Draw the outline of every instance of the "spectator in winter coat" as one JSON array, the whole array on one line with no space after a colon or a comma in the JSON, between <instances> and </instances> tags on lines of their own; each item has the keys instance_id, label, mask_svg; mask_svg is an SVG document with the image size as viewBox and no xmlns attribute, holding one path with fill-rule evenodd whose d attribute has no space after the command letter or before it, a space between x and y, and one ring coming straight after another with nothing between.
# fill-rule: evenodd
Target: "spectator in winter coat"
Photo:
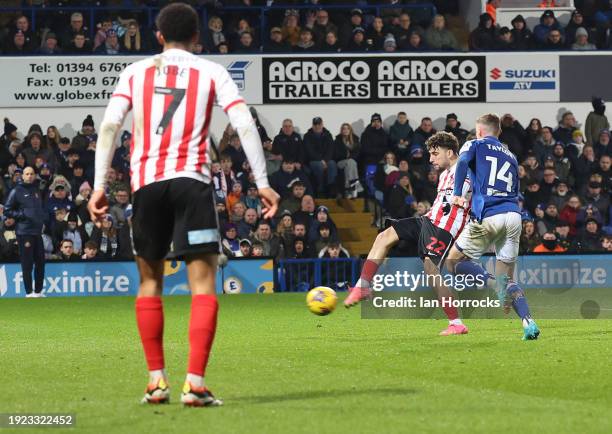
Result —
<instances>
[{"instance_id":1,"label":"spectator in winter coat","mask_svg":"<svg viewBox=\"0 0 612 434\"><path fill-rule=\"evenodd\" d=\"M572 112L568 111L563 114L560 123L558 127L554 132L554 136L556 140L566 146L572 142L572 136L573 132L577 130L576 124L576 120Z\"/></svg>"},{"instance_id":2,"label":"spectator in winter coat","mask_svg":"<svg viewBox=\"0 0 612 434\"><path fill-rule=\"evenodd\" d=\"M588 114L585 124L584 129L586 137L586 143L593 146L597 141L600 133L603 129L608 130L610 125L608 120L604 113L606 108L604 100L599 97L594 97L592 101L593 111Z\"/></svg>"},{"instance_id":3,"label":"spectator in winter coat","mask_svg":"<svg viewBox=\"0 0 612 434\"><path fill-rule=\"evenodd\" d=\"M282 156L283 160L295 162L298 169L301 169L303 164L305 163L305 154L302 139L298 133L294 129L293 121L290 119L285 119L282 123L282 127L278 135L274 138L273 145L273 149Z\"/></svg>"},{"instance_id":4,"label":"spectator in winter coat","mask_svg":"<svg viewBox=\"0 0 612 434\"><path fill-rule=\"evenodd\" d=\"M412 142L414 131L410 125L409 120L405 112L402 111L398 113L396 120L390 128L389 135L391 148L398 158L407 158L409 154L410 146Z\"/></svg>"},{"instance_id":5,"label":"spectator in winter coat","mask_svg":"<svg viewBox=\"0 0 612 434\"><path fill-rule=\"evenodd\" d=\"M462 128L457 116L455 113L449 113L446 117L446 125L444 131L451 133L456 137L461 147L464 144L469 133L468 131Z\"/></svg>"},{"instance_id":6,"label":"spectator in winter coat","mask_svg":"<svg viewBox=\"0 0 612 434\"><path fill-rule=\"evenodd\" d=\"M383 157L385 153L389 150L389 138L386 132L384 131L380 114L374 113L371 117L371 124L363 131L361 138L361 163L364 169L366 165L377 164Z\"/></svg>"},{"instance_id":7,"label":"spectator in winter coat","mask_svg":"<svg viewBox=\"0 0 612 434\"><path fill-rule=\"evenodd\" d=\"M495 45L495 32L492 17L487 13L485 13L480 16L478 27L470 33L469 40L469 46L471 51L481 51L492 50Z\"/></svg>"},{"instance_id":8,"label":"spectator in winter coat","mask_svg":"<svg viewBox=\"0 0 612 434\"><path fill-rule=\"evenodd\" d=\"M534 43L533 38L533 34L527 26L526 22L522 15L517 15L511 22L513 27L511 31L513 43L516 50L526 51L533 47Z\"/></svg>"},{"instance_id":9,"label":"spectator in winter coat","mask_svg":"<svg viewBox=\"0 0 612 434\"><path fill-rule=\"evenodd\" d=\"M555 16L553 11L549 9L549 10L544 11L540 18L540 23L535 27L533 32L536 43L541 45L545 44L549 34L551 30L558 30L561 35L562 30L560 25Z\"/></svg>"},{"instance_id":10,"label":"spectator in winter coat","mask_svg":"<svg viewBox=\"0 0 612 434\"><path fill-rule=\"evenodd\" d=\"M359 139L353 132L351 125L348 122L341 125L340 133L336 136L334 144L335 148L335 158L337 161L338 168L344 171L345 187L345 192L348 198L356 198L359 193L364 190L359 180L358 167L357 163L359 159L360 146Z\"/></svg>"},{"instance_id":11,"label":"spectator in winter coat","mask_svg":"<svg viewBox=\"0 0 612 434\"><path fill-rule=\"evenodd\" d=\"M337 176L337 164L334 158L334 140L331 134L323 125L323 120L319 117L315 117L312 122L312 126L304 136L304 144L306 156L310 169L316 183L315 187L319 196L323 195L326 190L331 198L336 195L335 181Z\"/></svg>"},{"instance_id":12,"label":"spectator in winter coat","mask_svg":"<svg viewBox=\"0 0 612 434\"><path fill-rule=\"evenodd\" d=\"M445 19L443 15L438 14L434 16L432 23L425 33L425 40L429 48L435 50L454 51L458 49L458 43L453 33L447 29Z\"/></svg>"}]
</instances>

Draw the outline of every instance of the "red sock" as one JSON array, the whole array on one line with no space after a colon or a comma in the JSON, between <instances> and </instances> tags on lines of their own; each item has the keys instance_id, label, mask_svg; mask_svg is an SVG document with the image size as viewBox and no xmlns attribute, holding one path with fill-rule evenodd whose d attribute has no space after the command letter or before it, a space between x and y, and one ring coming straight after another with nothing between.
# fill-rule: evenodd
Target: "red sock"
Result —
<instances>
[{"instance_id":1,"label":"red sock","mask_svg":"<svg viewBox=\"0 0 612 434\"><path fill-rule=\"evenodd\" d=\"M439 299L443 310L450 321L455 320L459 318L459 316L457 308L451 305L445 305L444 302L449 303L453 303L451 302L455 299L451 296L444 296L443 299Z\"/></svg>"},{"instance_id":2,"label":"red sock","mask_svg":"<svg viewBox=\"0 0 612 434\"><path fill-rule=\"evenodd\" d=\"M138 297L135 304L136 310L136 319L147 362L149 371L164 369L163 335L164 321L163 306L161 297L155 296L153 297Z\"/></svg>"},{"instance_id":3,"label":"red sock","mask_svg":"<svg viewBox=\"0 0 612 434\"><path fill-rule=\"evenodd\" d=\"M211 349L215 335L217 321L218 303L215 295L195 295L192 297L191 314L189 329L189 337L190 347L188 367L188 373L201 376L204 376L205 371Z\"/></svg>"},{"instance_id":4,"label":"red sock","mask_svg":"<svg viewBox=\"0 0 612 434\"><path fill-rule=\"evenodd\" d=\"M363 267L361 273L360 278L367 281L367 282L371 282L379 267L379 264L371 260L366 260L363 265Z\"/></svg>"}]
</instances>

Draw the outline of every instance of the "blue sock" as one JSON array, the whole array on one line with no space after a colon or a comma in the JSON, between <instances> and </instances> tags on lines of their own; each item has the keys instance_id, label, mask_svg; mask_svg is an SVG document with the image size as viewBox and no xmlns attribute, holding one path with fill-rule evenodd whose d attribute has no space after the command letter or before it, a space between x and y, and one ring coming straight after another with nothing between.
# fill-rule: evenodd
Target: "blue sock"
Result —
<instances>
[{"instance_id":1,"label":"blue sock","mask_svg":"<svg viewBox=\"0 0 612 434\"><path fill-rule=\"evenodd\" d=\"M455 268L455 274L460 275L464 275L473 276L476 282L483 282L483 285L476 285L479 286L487 286L487 279L489 278L489 274L481 264L470 260L466 260L458 262Z\"/></svg>"},{"instance_id":2,"label":"blue sock","mask_svg":"<svg viewBox=\"0 0 612 434\"><path fill-rule=\"evenodd\" d=\"M508 294L512 300L512 305L517 315L523 320L530 320L531 318L529 307L523 291L517 284L513 284L508 287Z\"/></svg>"}]
</instances>

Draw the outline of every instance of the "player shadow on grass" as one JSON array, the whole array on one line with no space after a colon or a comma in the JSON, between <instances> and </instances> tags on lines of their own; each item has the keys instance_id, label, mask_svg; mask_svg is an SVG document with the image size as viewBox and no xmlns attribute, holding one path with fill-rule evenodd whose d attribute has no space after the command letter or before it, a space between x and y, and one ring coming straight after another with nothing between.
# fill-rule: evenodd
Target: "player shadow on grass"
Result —
<instances>
[{"instance_id":1,"label":"player shadow on grass","mask_svg":"<svg viewBox=\"0 0 612 434\"><path fill-rule=\"evenodd\" d=\"M345 396L365 395L378 394L386 396L391 395L413 395L419 392L415 389L405 388L382 388L378 389L356 389L334 390L306 391L282 394L260 395L248 396L232 398L231 401L234 402L249 404L263 404L287 401L293 401L310 400L324 398L337 398Z\"/></svg>"}]
</instances>

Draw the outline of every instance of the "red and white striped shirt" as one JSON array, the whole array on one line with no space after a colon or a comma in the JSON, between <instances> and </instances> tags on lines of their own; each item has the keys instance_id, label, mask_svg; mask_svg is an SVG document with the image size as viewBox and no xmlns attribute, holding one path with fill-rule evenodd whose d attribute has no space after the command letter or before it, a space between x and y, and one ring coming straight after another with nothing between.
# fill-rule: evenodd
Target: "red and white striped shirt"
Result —
<instances>
[{"instance_id":1,"label":"red and white striped shirt","mask_svg":"<svg viewBox=\"0 0 612 434\"><path fill-rule=\"evenodd\" d=\"M133 191L154 182L180 177L189 177L210 183L210 161L209 130L213 104L215 100L226 112L234 105L244 102L234 82L224 67L179 49L169 49L160 54L129 65L122 73L105 114L105 121L121 125L129 111L133 111L131 154L131 182Z\"/></svg>"},{"instance_id":2,"label":"red and white striped shirt","mask_svg":"<svg viewBox=\"0 0 612 434\"><path fill-rule=\"evenodd\" d=\"M430 219L434 225L447 231L456 239L463 229L469 218L470 205L466 208L462 208L451 204L451 200L454 192L454 188L456 164L443 171L440 175L438 186L438 193L436 198L432 207L426 215ZM462 196L468 199L471 205L471 185L467 177L463 187Z\"/></svg>"}]
</instances>

